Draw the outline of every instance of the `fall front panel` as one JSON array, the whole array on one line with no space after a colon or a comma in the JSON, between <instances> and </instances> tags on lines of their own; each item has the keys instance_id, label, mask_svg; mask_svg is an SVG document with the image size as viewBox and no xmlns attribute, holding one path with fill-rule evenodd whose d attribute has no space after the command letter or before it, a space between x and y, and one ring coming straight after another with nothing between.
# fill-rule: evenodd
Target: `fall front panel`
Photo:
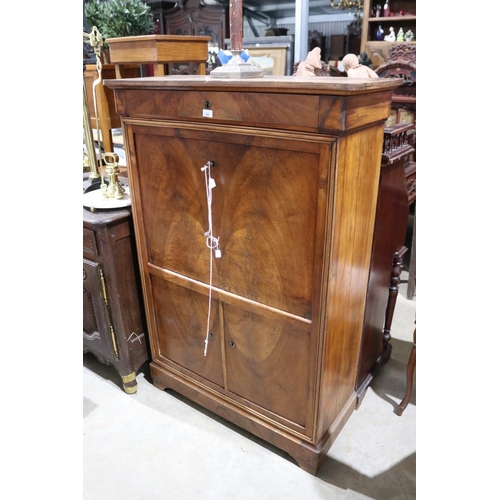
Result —
<instances>
[{"instance_id":1,"label":"fall front panel","mask_svg":"<svg viewBox=\"0 0 500 500\"><path fill-rule=\"evenodd\" d=\"M205 234L209 227L207 194L203 166L212 161L211 175L215 182L211 204L213 236L219 239L222 257L213 259L213 286L241 296L305 318L311 319L317 223L318 191L325 186L320 177L320 145L295 138L264 136L251 138L245 135L202 132L180 127L159 126L155 127L135 127L134 146L148 261L153 265L205 283L209 283L210 255Z\"/></svg>"}]
</instances>

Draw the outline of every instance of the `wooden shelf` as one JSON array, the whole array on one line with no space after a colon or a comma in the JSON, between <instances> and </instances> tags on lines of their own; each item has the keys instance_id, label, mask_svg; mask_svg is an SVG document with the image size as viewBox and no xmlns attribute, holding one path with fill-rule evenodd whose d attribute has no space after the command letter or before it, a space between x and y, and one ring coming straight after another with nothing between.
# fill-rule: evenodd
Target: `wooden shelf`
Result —
<instances>
[{"instance_id":1,"label":"wooden shelf","mask_svg":"<svg viewBox=\"0 0 500 500\"><path fill-rule=\"evenodd\" d=\"M416 16L395 16L391 17L372 17L368 18L368 22L386 22L407 21L416 21Z\"/></svg>"},{"instance_id":2,"label":"wooden shelf","mask_svg":"<svg viewBox=\"0 0 500 500\"><path fill-rule=\"evenodd\" d=\"M416 25L416 0L395 0L390 3L390 8L395 12L415 12L415 15L397 15L385 17L373 17L373 6L380 1L370 0L364 3L360 52L365 52L372 61L375 68L382 64L387 60L389 48L395 43L399 43L416 44L417 34ZM389 26L392 26L397 34L400 28L404 31L411 30L414 35L414 40L410 42L390 42L383 40L374 40L378 25L383 26L383 30L387 32Z\"/></svg>"}]
</instances>

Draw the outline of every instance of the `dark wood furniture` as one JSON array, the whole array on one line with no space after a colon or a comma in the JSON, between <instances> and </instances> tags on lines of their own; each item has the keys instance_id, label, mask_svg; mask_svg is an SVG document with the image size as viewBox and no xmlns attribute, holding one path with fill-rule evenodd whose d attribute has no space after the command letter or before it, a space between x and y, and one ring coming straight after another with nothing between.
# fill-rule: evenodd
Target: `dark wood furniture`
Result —
<instances>
[{"instance_id":1,"label":"dark wood furniture","mask_svg":"<svg viewBox=\"0 0 500 500\"><path fill-rule=\"evenodd\" d=\"M392 322L399 290L403 259L408 247L404 246L409 212L405 166L408 162L408 157L414 150L410 144L408 134L412 129L412 124L399 124L384 128L384 135L377 206L366 307L356 388L358 395L358 407L375 374L390 357L392 347L390 343ZM378 361L373 365L373 359Z\"/></svg>"},{"instance_id":2,"label":"dark wood furniture","mask_svg":"<svg viewBox=\"0 0 500 500\"><path fill-rule=\"evenodd\" d=\"M228 6L220 5L209 5L199 0L185 0L173 3L154 0L146 0L152 9L157 26L158 34L166 35L199 36L210 36L210 46L224 49L224 41L229 33L229 23ZM196 69L193 63L174 62L167 65L169 75L196 74Z\"/></svg>"},{"instance_id":3,"label":"dark wood furniture","mask_svg":"<svg viewBox=\"0 0 500 500\"><path fill-rule=\"evenodd\" d=\"M124 391L130 394L137 391L136 373L149 358L147 333L138 270L131 213L128 209L93 213L83 208L83 351L92 353L100 361L113 366L122 378Z\"/></svg>"},{"instance_id":4,"label":"dark wood furniture","mask_svg":"<svg viewBox=\"0 0 500 500\"><path fill-rule=\"evenodd\" d=\"M398 406L396 412L400 417L406 408L410 400L413 390L415 369L416 365L416 327L413 334L413 346L410 355L407 368L407 389L404 398Z\"/></svg>"},{"instance_id":5,"label":"dark wood furniture","mask_svg":"<svg viewBox=\"0 0 500 500\"><path fill-rule=\"evenodd\" d=\"M409 143L415 150L408 156L405 166L407 183L408 199L410 206L410 211L413 218L412 229L409 246L410 250L409 272L407 292L407 298L411 300L415 297L416 291L416 147L417 127L416 104L416 46L411 44L394 43L389 50L387 61L375 70L380 78L402 78L405 83L394 91L391 107L391 115L388 121L390 125L404 123L413 125L408 131Z\"/></svg>"},{"instance_id":6,"label":"dark wood furniture","mask_svg":"<svg viewBox=\"0 0 500 500\"><path fill-rule=\"evenodd\" d=\"M322 464L328 450L357 405L366 379L384 354L382 333L391 277L394 249L391 245L388 261L374 257L376 221L385 119L389 116L392 91L402 82L391 79L373 79L369 82L343 78L269 77L245 80L220 80L203 77L168 77L105 81L115 91L116 107L122 119L128 159L130 188L152 354L151 373L156 388L170 388L289 453L303 469L314 474ZM207 229L211 228L223 254L219 259L207 246ZM204 177L209 167L215 183L210 206ZM377 271L384 275L385 285L379 285ZM380 323L369 325L368 314Z\"/></svg>"}]
</instances>

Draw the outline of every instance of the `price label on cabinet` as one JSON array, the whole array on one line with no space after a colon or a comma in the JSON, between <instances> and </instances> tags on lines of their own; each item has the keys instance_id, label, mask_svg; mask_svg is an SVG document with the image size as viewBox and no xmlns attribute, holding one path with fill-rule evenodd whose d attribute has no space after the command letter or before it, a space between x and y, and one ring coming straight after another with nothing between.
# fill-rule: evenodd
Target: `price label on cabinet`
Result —
<instances>
[{"instance_id":1,"label":"price label on cabinet","mask_svg":"<svg viewBox=\"0 0 500 500\"><path fill-rule=\"evenodd\" d=\"M213 110L207 109L203 109L203 117L207 117L212 118L213 116Z\"/></svg>"}]
</instances>

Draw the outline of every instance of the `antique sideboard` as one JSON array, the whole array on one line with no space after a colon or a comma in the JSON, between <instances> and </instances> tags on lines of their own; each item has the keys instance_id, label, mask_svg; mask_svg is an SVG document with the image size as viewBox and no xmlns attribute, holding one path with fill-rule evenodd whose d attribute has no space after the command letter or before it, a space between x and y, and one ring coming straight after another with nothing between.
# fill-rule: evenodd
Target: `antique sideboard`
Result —
<instances>
[{"instance_id":1,"label":"antique sideboard","mask_svg":"<svg viewBox=\"0 0 500 500\"><path fill-rule=\"evenodd\" d=\"M111 365L117 370L122 379L123 390L131 395L137 391L136 375L141 366L149 359L148 344L143 303L139 277L131 212L128 208L98 212L92 212L83 208L83 352L91 352L100 362Z\"/></svg>"},{"instance_id":2,"label":"antique sideboard","mask_svg":"<svg viewBox=\"0 0 500 500\"><path fill-rule=\"evenodd\" d=\"M152 354L151 375L156 388L170 388L290 454L304 470L316 474L328 450L358 404L374 369L384 356L383 329L395 252L405 239L391 243L384 259L374 259L375 238L380 201L381 163L385 120L389 117L392 92L401 82L394 79L372 79L268 77L245 80L214 79L208 76L171 76L104 81L114 91L117 111L122 118L140 268ZM403 171L395 199L391 181L385 184L384 211L391 214L391 199L406 204L406 189Z\"/></svg>"}]
</instances>

